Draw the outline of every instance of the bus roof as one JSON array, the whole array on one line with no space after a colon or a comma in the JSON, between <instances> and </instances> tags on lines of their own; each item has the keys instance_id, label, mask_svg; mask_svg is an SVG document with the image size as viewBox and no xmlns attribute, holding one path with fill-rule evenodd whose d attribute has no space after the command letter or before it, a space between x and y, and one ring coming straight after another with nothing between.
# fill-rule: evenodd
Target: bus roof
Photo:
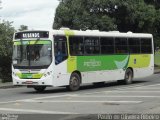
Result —
<instances>
[{"instance_id":1,"label":"bus roof","mask_svg":"<svg viewBox=\"0 0 160 120\"><path fill-rule=\"evenodd\" d=\"M14 34L24 32L31 32L38 31L42 32L43 31L47 32L47 31L52 33L54 35L61 35L76 36L90 36L97 37L95 36L100 37L138 37L147 38L151 38L153 37L152 34L148 33L133 33L129 31L130 32L125 33L117 31L109 31L105 32L107 31L92 30L88 30L84 31L78 30L62 29L58 30L28 30L17 32Z\"/></svg>"},{"instance_id":2,"label":"bus roof","mask_svg":"<svg viewBox=\"0 0 160 120\"><path fill-rule=\"evenodd\" d=\"M77 36L92 36L97 37L95 36L100 37L104 37L102 36L107 37L138 37L147 38L151 38L153 37L152 34L146 33L134 33L130 32L124 33L117 31L107 31L109 32L94 30L79 31L77 30L53 30L53 34L56 35L62 35Z\"/></svg>"}]
</instances>

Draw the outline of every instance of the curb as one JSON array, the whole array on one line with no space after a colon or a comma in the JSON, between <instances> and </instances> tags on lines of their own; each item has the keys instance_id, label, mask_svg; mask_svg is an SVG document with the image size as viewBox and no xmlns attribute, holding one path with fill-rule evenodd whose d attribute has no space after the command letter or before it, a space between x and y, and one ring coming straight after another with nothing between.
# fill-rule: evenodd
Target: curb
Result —
<instances>
[{"instance_id":1,"label":"curb","mask_svg":"<svg viewBox=\"0 0 160 120\"><path fill-rule=\"evenodd\" d=\"M159 74L160 72L160 71L155 71L154 74Z\"/></svg>"},{"instance_id":2,"label":"curb","mask_svg":"<svg viewBox=\"0 0 160 120\"><path fill-rule=\"evenodd\" d=\"M159 74L160 72L160 68L159 70L158 68L154 70L154 74Z\"/></svg>"},{"instance_id":3,"label":"curb","mask_svg":"<svg viewBox=\"0 0 160 120\"><path fill-rule=\"evenodd\" d=\"M10 83L0 83L0 89L4 89L13 88L23 87L21 86L14 86L12 82Z\"/></svg>"}]
</instances>

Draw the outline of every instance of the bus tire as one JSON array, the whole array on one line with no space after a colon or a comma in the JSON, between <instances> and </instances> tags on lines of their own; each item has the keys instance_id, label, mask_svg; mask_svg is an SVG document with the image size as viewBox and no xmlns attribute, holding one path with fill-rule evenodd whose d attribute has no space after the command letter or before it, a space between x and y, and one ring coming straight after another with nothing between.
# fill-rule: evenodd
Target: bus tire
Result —
<instances>
[{"instance_id":1,"label":"bus tire","mask_svg":"<svg viewBox=\"0 0 160 120\"><path fill-rule=\"evenodd\" d=\"M131 84L133 79L133 71L129 68L128 68L125 73L124 82L124 84Z\"/></svg>"},{"instance_id":2,"label":"bus tire","mask_svg":"<svg viewBox=\"0 0 160 120\"><path fill-rule=\"evenodd\" d=\"M80 86L80 78L79 74L75 73L72 73L71 77L70 78L69 86L67 86L67 89L71 91L75 91L79 90Z\"/></svg>"},{"instance_id":3,"label":"bus tire","mask_svg":"<svg viewBox=\"0 0 160 120\"><path fill-rule=\"evenodd\" d=\"M34 86L33 88L38 92L43 92L46 88L46 86Z\"/></svg>"}]
</instances>

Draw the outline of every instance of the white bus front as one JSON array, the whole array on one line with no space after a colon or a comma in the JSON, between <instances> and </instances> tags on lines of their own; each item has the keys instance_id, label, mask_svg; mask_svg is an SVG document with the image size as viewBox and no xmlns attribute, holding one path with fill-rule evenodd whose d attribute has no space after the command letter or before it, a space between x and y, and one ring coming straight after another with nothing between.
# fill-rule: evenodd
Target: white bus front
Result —
<instances>
[{"instance_id":1,"label":"white bus front","mask_svg":"<svg viewBox=\"0 0 160 120\"><path fill-rule=\"evenodd\" d=\"M45 31L31 31L33 32L26 31L28 32L23 32L15 33L13 43L13 48L12 67L12 74L13 84L16 85L26 85L31 87L35 87L35 89L40 90L44 89L47 86L51 86L53 85L52 80L53 80L53 76L52 74L53 70L52 63L53 65L52 58L52 42L53 41L49 40L49 32Z\"/></svg>"}]
</instances>

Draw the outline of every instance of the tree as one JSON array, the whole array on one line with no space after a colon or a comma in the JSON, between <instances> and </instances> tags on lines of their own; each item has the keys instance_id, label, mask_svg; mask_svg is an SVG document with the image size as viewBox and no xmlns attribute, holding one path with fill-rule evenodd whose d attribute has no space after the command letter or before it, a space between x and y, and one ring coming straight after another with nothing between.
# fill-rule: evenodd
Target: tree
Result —
<instances>
[{"instance_id":1,"label":"tree","mask_svg":"<svg viewBox=\"0 0 160 120\"><path fill-rule=\"evenodd\" d=\"M60 1L60 3L56 11L56 13L54 21L53 28L58 29L63 26L75 29L96 29L108 31L109 30L118 30L122 32L132 31L135 32L151 32L150 28L153 28L155 20L156 11L154 6L152 5L148 5L142 0L91 0L93 1L85 0L62 0L64 1Z\"/></svg>"},{"instance_id":2,"label":"tree","mask_svg":"<svg viewBox=\"0 0 160 120\"><path fill-rule=\"evenodd\" d=\"M148 33L154 33L155 31L154 26L156 11L154 6L152 5L148 5L142 0L121 0L120 3L116 3L119 5L117 5L118 9L116 11L113 15L116 19L116 23L118 27L118 30L124 32L130 31L135 32Z\"/></svg>"},{"instance_id":3,"label":"tree","mask_svg":"<svg viewBox=\"0 0 160 120\"><path fill-rule=\"evenodd\" d=\"M4 21L1 23L0 24L0 78L4 81L12 80L11 79L11 67L12 51L12 42L13 34L15 30L12 26L12 22Z\"/></svg>"},{"instance_id":4,"label":"tree","mask_svg":"<svg viewBox=\"0 0 160 120\"><path fill-rule=\"evenodd\" d=\"M160 7L160 0L144 0L145 2L145 3L149 4L154 5L156 9L159 9Z\"/></svg>"},{"instance_id":5,"label":"tree","mask_svg":"<svg viewBox=\"0 0 160 120\"><path fill-rule=\"evenodd\" d=\"M17 30L21 31L28 30L28 26L24 25L20 25L20 28Z\"/></svg>"},{"instance_id":6,"label":"tree","mask_svg":"<svg viewBox=\"0 0 160 120\"><path fill-rule=\"evenodd\" d=\"M83 30L89 29L94 30L92 29L97 29L101 31L106 31L117 30L121 32L126 32L130 31L140 33L152 33L154 36L155 40L159 45L160 46L160 42L157 42L159 40L160 36L160 4L159 0L60 0L60 3L56 10L56 13L54 21L53 26L54 29L58 29L62 27L68 27L72 29Z\"/></svg>"},{"instance_id":7,"label":"tree","mask_svg":"<svg viewBox=\"0 0 160 120\"><path fill-rule=\"evenodd\" d=\"M92 5L95 1L97 5L98 4L102 1L104 2L106 0L97 0L93 0L94 2L87 0L64 0L62 1L61 1L57 9L56 8L56 13L54 21L53 28L58 29L61 27L68 27L72 29L80 29L84 30L89 29L109 30L116 30L117 28L117 27L114 23L115 19L110 17L105 14L97 14L94 8ZM97 1L99 2L96 2Z\"/></svg>"}]
</instances>

